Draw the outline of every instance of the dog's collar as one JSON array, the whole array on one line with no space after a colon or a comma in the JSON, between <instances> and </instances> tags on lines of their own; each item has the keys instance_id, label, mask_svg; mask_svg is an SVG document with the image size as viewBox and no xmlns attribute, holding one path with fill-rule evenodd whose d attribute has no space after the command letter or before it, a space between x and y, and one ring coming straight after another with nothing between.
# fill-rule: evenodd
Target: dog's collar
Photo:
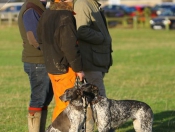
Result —
<instances>
[{"instance_id":1,"label":"dog's collar","mask_svg":"<svg viewBox=\"0 0 175 132\"><path fill-rule=\"evenodd\" d=\"M100 100L104 98L101 96L96 96L92 101L91 103L94 104L98 103L100 101L102 101Z\"/></svg>"}]
</instances>

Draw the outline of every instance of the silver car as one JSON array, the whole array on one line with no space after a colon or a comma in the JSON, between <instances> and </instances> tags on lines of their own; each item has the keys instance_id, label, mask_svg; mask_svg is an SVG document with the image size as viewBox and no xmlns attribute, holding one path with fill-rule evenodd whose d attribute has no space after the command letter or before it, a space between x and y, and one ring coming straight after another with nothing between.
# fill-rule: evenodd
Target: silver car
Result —
<instances>
[{"instance_id":1,"label":"silver car","mask_svg":"<svg viewBox=\"0 0 175 132\"><path fill-rule=\"evenodd\" d=\"M18 15L22 6L23 2L17 2L15 3L6 3L3 5L2 3L0 6L0 18L2 21L12 19L10 20L17 21L18 17Z\"/></svg>"}]
</instances>

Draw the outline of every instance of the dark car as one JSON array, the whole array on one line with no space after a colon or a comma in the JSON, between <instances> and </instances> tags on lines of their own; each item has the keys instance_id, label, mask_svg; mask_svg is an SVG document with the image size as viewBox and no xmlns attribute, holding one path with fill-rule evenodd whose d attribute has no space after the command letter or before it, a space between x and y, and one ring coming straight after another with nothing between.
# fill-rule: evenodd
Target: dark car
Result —
<instances>
[{"instance_id":1,"label":"dark car","mask_svg":"<svg viewBox=\"0 0 175 132\"><path fill-rule=\"evenodd\" d=\"M133 9L125 5L107 5L102 8L104 11L104 15L105 13L106 17L123 17L123 16L131 14L133 11Z\"/></svg>"},{"instance_id":2,"label":"dark car","mask_svg":"<svg viewBox=\"0 0 175 132\"><path fill-rule=\"evenodd\" d=\"M172 8L169 9L167 9L163 11L160 15L150 20L150 25L152 29L165 29L167 24L167 27L171 29L175 29L175 7L174 9Z\"/></svg>"},{"instance_id":3,"label":"dark car","mask_svg":"<svg viewBox=\"0 0 175 132\"><path fill-rule=\"evenodd\" d=\"M160 4L156 4L152 9L152 11L156 13L156 15L158 15L163 14L161 13L165 11L164 10L172 8L175 4L171 2L164 2Z\"/></svg>"}]
</instances>

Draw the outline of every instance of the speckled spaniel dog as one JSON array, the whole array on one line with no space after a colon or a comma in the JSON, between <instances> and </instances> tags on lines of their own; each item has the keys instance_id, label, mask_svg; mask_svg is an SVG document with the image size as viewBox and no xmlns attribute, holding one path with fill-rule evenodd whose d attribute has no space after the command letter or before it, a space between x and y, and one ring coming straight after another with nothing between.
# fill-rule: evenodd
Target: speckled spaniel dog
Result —
<instances>
[{"instance_id":1,"label":"speckled spaniel dog","mask_svg":"<svg viewBox=\"0 0 175 132\"><path fill-rule=\"evenodd\" d=\"M67 89L65 92L60 98L63 101L70 101L69 105L68 105L64 111L57 116L57 117L47 129L46 132L79 132L82 127L83 127L85 120L85 115L83 102L82 97L81 90L74 87L73 88Z\"/></svg>"},{"instance_id":2,"label":"speckled spaniel dog","mask_svg":"<svg viewBox=\"0 0 175 132\"><path fill-rule=\"evenodd\" d=\"M98 129L99 132L114 132L120 125L124 123L130 119L134 120L133 121L134 128L136 132L152 132L153 116L153 112L149 105L146 104L146 103L134 100L117 100L109 99L105 97L99 95L98 88L95 86L91 84L86 84L82 86L81 91L82 89L85 95L91 103L94 119L96 120Z\"/></svg>"}]
</instances>

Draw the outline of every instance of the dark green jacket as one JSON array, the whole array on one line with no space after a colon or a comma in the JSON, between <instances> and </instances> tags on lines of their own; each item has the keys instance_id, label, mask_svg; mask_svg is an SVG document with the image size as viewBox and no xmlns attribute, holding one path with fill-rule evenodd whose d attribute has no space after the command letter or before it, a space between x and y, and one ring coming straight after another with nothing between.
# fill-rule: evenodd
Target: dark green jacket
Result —
<instances>
[{"instance_id":1,"label":"dark green jacket","mask_svg":"<svg viewBox=\"0 0 175 132\"><path fill-rule=\"evenodd\" d=\"M109 69L112 64L112 54L111 56L112 50L112 44L111 46L112 41L104 20L100 12L98 3L94 0L77 0L74 6L74 10L76 14L75 16L77 25L78 35L78 42L83 61L83 70L86 71L95 71L108 72Z\"/></svg>"},{"instance_id":2,"label":"dark green jacket","mask_svg":"<svg viewBox=\"0 0 175 132\"><path fill-rule=\"evenodd\" d=\"M40 1L41 0L26 0L23 5L19 14L18 21L18 25L22 40L23 40L23 44L22 59L23 62L33 63L37 63L40 64L44 63L43 55L41 51L35 48L31 45L30 45L28 40L27 37L23 22L22 17L24 13L26 10L26 6L28 2L30 2L38 6L39 6L44 12L45 8Z\"/></svg>"}]
</instances>

